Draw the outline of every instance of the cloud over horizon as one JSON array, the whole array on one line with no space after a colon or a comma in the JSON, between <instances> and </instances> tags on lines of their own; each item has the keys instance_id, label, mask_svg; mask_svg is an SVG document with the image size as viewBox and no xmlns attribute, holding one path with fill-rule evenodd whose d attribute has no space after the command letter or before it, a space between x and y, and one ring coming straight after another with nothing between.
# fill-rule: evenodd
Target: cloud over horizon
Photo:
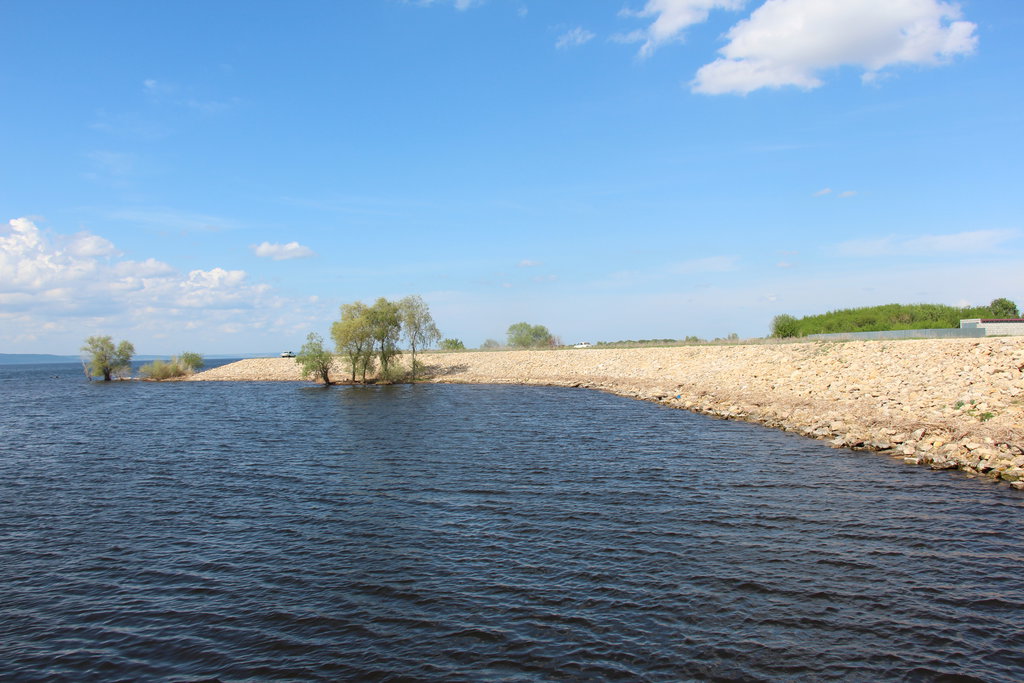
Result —
<instances>
[{"instance_id":1,"label":"cloud over horizon","mask_svg":"<svg viewBox=\"0 0 1024 683\"><path fill-rule=\"evenodd\" d=\"M86 231L71 235L45 234L29 218L16 218L0 229L0 321L0 342L24 341L36 338L40 332L71 327L89 331L97 327L141 331L158 336L174 329L204 327L212 332L265 327L271 324L271 311L282 309L284 301L271 294L269 285L249 282L247 272L217 267L180 272L171 265L150 257L141 261L124 259L111 241Z\"/></svg>"}]
</instances>

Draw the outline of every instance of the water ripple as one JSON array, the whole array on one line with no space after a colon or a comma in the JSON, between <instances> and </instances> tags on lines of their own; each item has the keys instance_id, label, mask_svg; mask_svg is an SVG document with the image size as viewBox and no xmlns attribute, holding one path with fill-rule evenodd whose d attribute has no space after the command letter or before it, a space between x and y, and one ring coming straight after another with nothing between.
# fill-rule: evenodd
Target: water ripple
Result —
<instances>
[{"instance_id":1,"label":"water ripple","mask_svg":"<svg viewBox=\"0 0 1024 683\"><path fill-rule=\"evenodd\" d=\"M501 386L422 386L310 390L294 384L95 384L66 380L59 391L26 368L0 373L4 414L0 444L0 675L11 680L553 680L802 680L1011 681L1024 679L1020 573L1024 556L1024 494L961 475L910 468L877 455L837 451L798 437L582 390Z\"/></svg>"}]
</instances>

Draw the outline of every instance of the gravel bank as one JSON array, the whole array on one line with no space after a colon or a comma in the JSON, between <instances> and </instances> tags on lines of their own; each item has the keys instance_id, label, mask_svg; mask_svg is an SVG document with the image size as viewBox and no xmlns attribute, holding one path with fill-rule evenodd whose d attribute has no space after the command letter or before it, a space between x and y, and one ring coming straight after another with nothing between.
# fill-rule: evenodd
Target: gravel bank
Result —
<instances>
[{"instance_id":1,"label":"gravel bank","mask_svg":"<svg viewBox=\"0 0 1024 683\"><path fill-rule=\"evenodd\" d=\"M592 388L724 418L749 421L830 441L834 446L879 451L935 469L958 469L1003 480L1024 490L1024 338L1011 338L802 343L638 349L477 352L422 354L437 382L535 384ZM245 360L198 374L190 381L298 381L302 378L293 360L273 358ZM336 372L339 379L345 376L340 365Z\"/></svg>"}]
</instances>

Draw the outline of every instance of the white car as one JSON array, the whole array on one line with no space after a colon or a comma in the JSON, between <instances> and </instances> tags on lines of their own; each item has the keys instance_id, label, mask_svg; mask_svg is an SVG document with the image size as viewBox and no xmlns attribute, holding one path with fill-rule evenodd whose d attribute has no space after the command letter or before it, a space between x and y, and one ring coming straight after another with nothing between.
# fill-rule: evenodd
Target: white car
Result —
<instances>
[{"instance_id":1,"label":"white car","mask_svg":"<svg viewBox=\"0 0 1024 683\"><path fill-rule=\"evenodd\" d=\"M285 351L280 354L281 359L282 358L295 358L295 354L291 351Z\"/></svg>"}]
</instances>

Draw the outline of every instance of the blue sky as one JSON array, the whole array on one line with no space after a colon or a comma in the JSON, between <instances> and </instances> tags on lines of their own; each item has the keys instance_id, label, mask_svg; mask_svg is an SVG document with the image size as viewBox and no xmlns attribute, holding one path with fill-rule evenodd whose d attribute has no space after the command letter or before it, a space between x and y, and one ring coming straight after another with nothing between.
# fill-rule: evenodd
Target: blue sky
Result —
<instances>
[{"instance_id":1,"label":"blue sky","mask_svg":"<svg viewBox=\"0 0 1024 683\"><path fill-rule=\"evenodd\" d=\"M943 2L936 0L475 0L320 2L69 2L2 0L0 16L5 38L0 80L0 352L74 353L87 335L108 334L133 341L139 353L244 353L298 348L309 330L327 334L342 302L419 294L427 301L442 332L475 347L520 320L546 325L566 342L669 337L763 336L773 316L893 302L985 303L1003 295L1024 305L1024 135L1024 5L1014 0Z\"/></svg>"}]
</instances>

